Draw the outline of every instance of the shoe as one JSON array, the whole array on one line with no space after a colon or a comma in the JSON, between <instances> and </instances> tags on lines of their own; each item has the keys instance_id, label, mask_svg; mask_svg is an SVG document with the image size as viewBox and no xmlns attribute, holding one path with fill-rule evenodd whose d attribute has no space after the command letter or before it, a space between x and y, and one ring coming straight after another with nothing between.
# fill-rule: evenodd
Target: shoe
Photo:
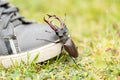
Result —
<instances>
[{"instance_id":1,"label":"shoe","mask_svg":"<svg viewBox=\"0 0 120 80\"><path fill-rule=\"evenodd\" d=\"M16 62L19 64L21 61L21 60L27 63L28 55L30 55L29 60L30 61L31 61L36 57L34 56L39 55L38 59L37 59L36 63L45 61L54 57L60 54L61 52L62 47L65 47L68 52L69 52L71 56L73 52L71 51L69 51L69 47L64 45L66 41L71 43L71 41L73 46L74 45L75 46L73 42L69 39L68 41L64 39L68 39L68 34L67 36L66 34L67 38L63 38L63 40L60 38L63 36L58 35L57 29L56 31L55 28L55 27L47 22L47 20L43 19L49 24L40 24L35 22L31 22L24 19L24 17L19 14L19 9L9 4L9 2L6 2L0 1L0 62L4 67L8 67L12 65L12 64ZM79 55L77 54L75 57L76 57ZM60 35L62 33L60 32L59 32ZM66 27L65 31L67 29ZM74 46L73 49L75 48ZM49 16L50 18L50 15Z\"/></svg>"}]
</instances>

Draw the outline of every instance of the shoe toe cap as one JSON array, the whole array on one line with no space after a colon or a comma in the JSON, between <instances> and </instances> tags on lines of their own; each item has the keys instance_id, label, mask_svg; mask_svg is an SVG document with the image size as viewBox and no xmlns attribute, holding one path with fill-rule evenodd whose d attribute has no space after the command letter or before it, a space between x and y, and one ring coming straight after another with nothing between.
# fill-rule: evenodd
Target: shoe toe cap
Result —
<instances>
[{"instance_id":1,"label":"shoe toe cap","mask_svg":"<svg viewBox=\"0 0 120 80\"><path fill-rule=\"evenodd\" d=\"M58 37L54 31L46 24L40 24L34 23L36 24L25 25L21 25L15 28L15 33L17 37L19 47L21 51L24 51L36 48L41 47L56 41L58 38Z\"/></svg>"}]
</instances>

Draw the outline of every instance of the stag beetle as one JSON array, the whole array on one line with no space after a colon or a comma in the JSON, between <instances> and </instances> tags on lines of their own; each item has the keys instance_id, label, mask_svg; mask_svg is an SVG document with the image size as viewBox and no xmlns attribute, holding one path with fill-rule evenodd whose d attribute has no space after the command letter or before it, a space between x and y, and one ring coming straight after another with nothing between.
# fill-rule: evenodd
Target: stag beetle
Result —
<instances>
[{"instance_id":1,"label":"stag beetle","mask_svg":"<svg viewBox=\"0 0 120 80\"><path fill-rule=\"evenodd\" d=\"M46 20L44 16L44 21L54 30L56 34L59 38L61 43L63 44L63 48L69 53L69 55L75 58L78 57L78 52L76 47L68 32L68 30L65 24L59 17L55 15L51 15L47 14L48 17L48 21L47 18ZM49 20L50 18L54 18L60 22L60 27L58 27L55 25L53 25L52 21Z\"/></svg>"}]
</instances>

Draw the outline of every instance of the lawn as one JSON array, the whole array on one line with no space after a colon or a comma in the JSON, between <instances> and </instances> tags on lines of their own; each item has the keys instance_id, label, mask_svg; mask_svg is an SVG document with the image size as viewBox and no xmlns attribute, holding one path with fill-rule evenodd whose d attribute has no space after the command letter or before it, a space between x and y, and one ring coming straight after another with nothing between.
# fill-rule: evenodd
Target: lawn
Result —
<instances>
[{"instance_id":1,"label":"lawn","mask_svg":"<svg viewBox=\"0 0 120 80\"><path fill-rule=\"evenodd\" d=\"M40 64L35 64L34 62L29 64L25 64L22 61L20 66L15 65L8 68L7 69L1 66L0 69L0 80L120 80L120 5L120 1L118 0L10 0L11 3L16 6L20 8L20 13L28 19L37 21L44 24L43 17L47 14L55 14L59 16L63 19L65 19L65 22L69 30L71 35L77 46L79 51L79 57L75 59L76 63L76 64L74 63L70 57L64 51L62 55L61 55ZM66 18L65 16L66 13Z\"/></svg>"}]
</instances>

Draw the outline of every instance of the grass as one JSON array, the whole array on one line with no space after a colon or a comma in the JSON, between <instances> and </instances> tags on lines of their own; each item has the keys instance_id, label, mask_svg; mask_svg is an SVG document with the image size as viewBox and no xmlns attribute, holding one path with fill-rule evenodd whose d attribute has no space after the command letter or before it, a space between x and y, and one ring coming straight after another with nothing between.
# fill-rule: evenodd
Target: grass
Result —
<instances>
[{"instance_id":1,"label":"grass","mask_svg":"<svg viewBox=\"0 0 120 80\"><path fill-rule=\"evenodd\" d=\"M79 68L78 68L67 54L63 54L41 64L35 64L34 62L31 64L26 64L23 62L21 62L21 66L12 66L9 68L0 67L0 79L7 80L119 80L120 78L120 13L120 9L119 0L68 0L23 0L10 0L11 3L19 7L20 9L20 13L25 16L29 19L39 21L37 22L43 23L43 17L47 14L54 14L58 15L64 19L65 18L64 14L66 13L66 19L65 23L69 29L73 39L78 47L79 53L79 57L75 60Z\"/></svg>"}]
</instances>

